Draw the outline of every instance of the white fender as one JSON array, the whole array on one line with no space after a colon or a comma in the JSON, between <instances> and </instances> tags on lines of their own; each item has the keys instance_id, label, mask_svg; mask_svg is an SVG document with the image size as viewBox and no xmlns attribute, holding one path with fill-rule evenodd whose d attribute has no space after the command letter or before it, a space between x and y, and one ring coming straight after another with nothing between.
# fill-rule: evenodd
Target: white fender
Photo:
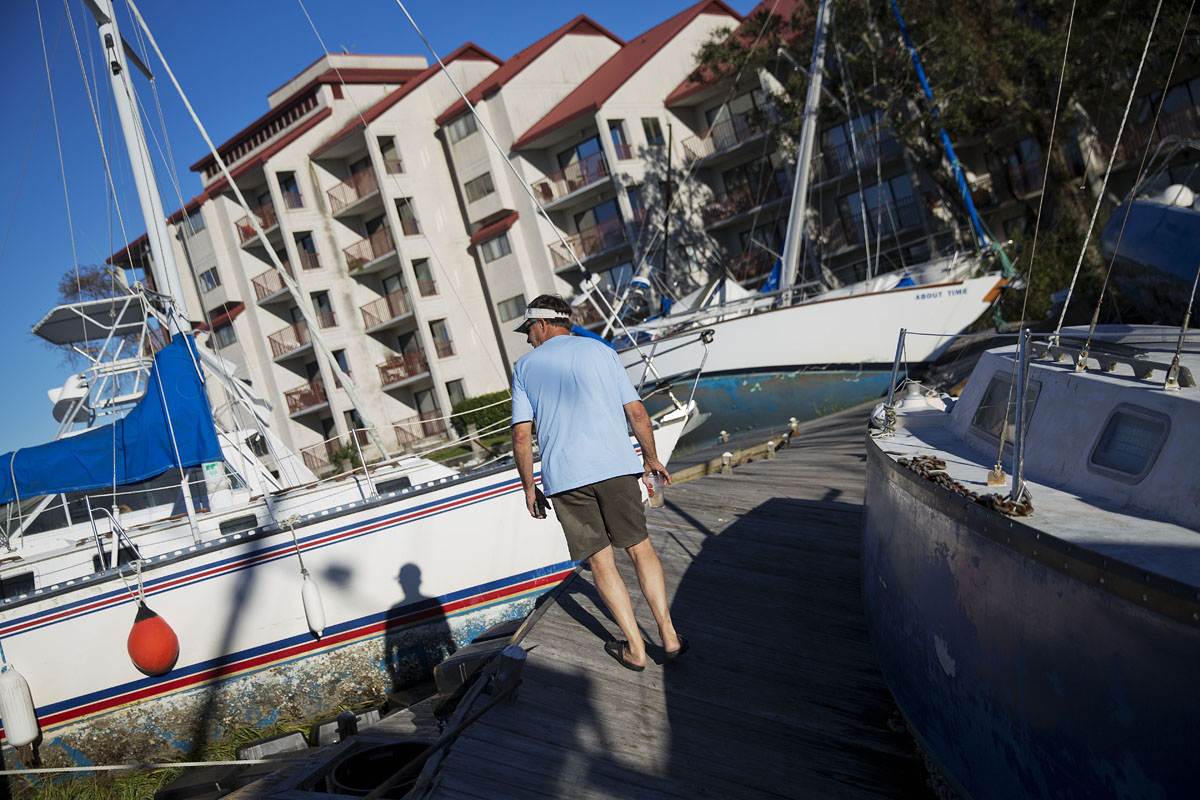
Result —
<instances>
[{"instance_id":1,"label":"white fender","mask_svg":"<svg viewBox=\"0 0 1200 800\"><path fill-rule=\"evenodd\" d=\"M3 724L8 744L17 747L29 744L36 740L40 731L29 686L23 676L12 665L4 664L0 669L0 720Z\"/></svg>"},{"instance_id":2,"label":"white fender","mask_svg":"<svg viewBox=\"0 0 1200 800\"><path fill-rule=\"evenodd\" d=\"M319 639L323 633L326 623L326 619L318 585L306 570L302 570L302 600L308 627L315 637Z\"/></svg>"}]
</instances>

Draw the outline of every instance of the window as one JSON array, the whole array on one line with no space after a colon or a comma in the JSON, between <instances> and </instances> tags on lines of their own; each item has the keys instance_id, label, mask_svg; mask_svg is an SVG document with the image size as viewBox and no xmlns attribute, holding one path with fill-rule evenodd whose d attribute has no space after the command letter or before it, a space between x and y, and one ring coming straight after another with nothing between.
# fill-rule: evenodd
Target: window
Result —
<instances>
[{"instance_id":1,"label":"window","mask_svg":"<svg viewBox=\"0 0 1200 800\"><path fill-rule=\"evenodd\" d=\"M351 372L346 353L344 349L332 351L332 355L338 366L346 374L350 376Z\"/></svg>"},{"instance_id":2,"label":"window","mask_svg":"<svg viewBox=\"0 0 1200 800\"><path fill-rule=\"evenodd\" d=\"M290 209L294 209L303 208L303 199L298 185L293 172L282 172L278 174L278 180L284 207Z\"/></svg>"},{"instance_id":3,"label":"window","mask_svg":"<svg viewBox=\"0 0 1200 800\"><path fill-rule=\"evenodd\" d=\"M994 374L974 414L971 424L980 433L994 441L998 441L1003 426L1005 445L1011 444L1015 439L1015 420L1016 390L1011 381L1009 372L1003 368ZM1028 424L1037 400L1040 385L1039 381L1029 380L1025 401L1024 422Z\"/></svg>"},{"instance_id":4,"label":"window","mask_svg":"<svg viewBox=\"0 0 1200 800\"><path fill-rule=\"evenodd\" d=\"M188 236L194 235L205 228L205 223L199 208L185 215L183 222L183 228Z\"/></svg>"},{"instance_id":5,"label":"window","mask_svg":"<svg viewBox=\"0 0 1200 800\"><path fill-rule=\"evenodd\" d=\"M294 239L301 267L304 269L316 269L321 266L319 258L311 232L300 232L294 235Z\"/></svg>"},{"instance_id":6,"label":"window","mask_svg":"<svg viewBox=\"0 0 1200 800\"><path fill-rule=\"evenodd\" d=\"M617 149L618 155L620 155L624 146L626 152L628 152L627 141L624 129L624 120L620 119L613 119L608 122L610 137L613 144Z\"/></svg>"},{"instance_id":7,"label":"window","mask_svg":"<svg viewBox=\"0 0 1200 800\"><path fill-rule=\"evenodd\" d=\"M521 294L498 303L497 307L501 321L506 322L523 315L526 308L525 295Z\"/></svg>"},{"instance_id":8,"label":"window","mask_svg":"<svg viewBox=\"0 0 1200 800\"><path fill-rule=\"evenodd\" d=\"M633 275L633 268L631 262L627 262L597 274L597 285L610 297L615 297L621 293L629 283Z\"/></svg>"},{"instance_id":9,"label":"window","mask_svg":"<svg viewBox=\"0 0 1200 800\"><path fill-rule=\"evenodd\" d=\"M440 358L451 356L455 354L453 343L445 319L440 320L434 320L429 323L430 334L434 342L436 352Z\"/></svg>"},{"instance_id":10,"label":"window","mask_svg":"<svg viewBox=\"0 0 1200 800\"><path fill-rule=\"evenodd\" d=\"M469 181L464 184L464 192L469 202L474 202L494 192L494 186L490 172L481 175Z\"/></svg>"},{"instance_id":11,"label":"window","mask_svg":"<svg viewBox=\"0 0 1200 800\"><path fill-rule=\"evenodd\" d=\"M506 233L481 243L480 248L483 258L485 262L490 262L509 254L511 250L510 244Z\"/></svg>"},{"instance_id":12,"label":"window","mask_svg":"<svg viewBox=\"0 0 1200 800\"><path fill-rule=\"evenodd\" d=\"M910 179L907 174L901 174L890 180L865 188L862 193L855 192L841 197L838 201L843 223L854 231L855 241L861 238L863 226L863 200L864 196L868 221L872 235L881 232L892 233L919 226L921 222Z\"/></svg>"},{"instance_id":13,"label":"window","mask_svg":"<svg viewBox=\"0 0 1200 800\"><path fill-rule=\"evenodd\" d=\"M403 164L401 160L393 137L378 137L377 141L379 145L381 156L383 160L385 171L390 174L398 174L403 173Z\"/></svg>"},{"instance_id":14,"label":"window","mask_svg":"<svg viewBox=\"0 0 1200 800\"><path fill-rule=\"evenodd\" d=\"M199 275L198 279L203 292L207 293L221 285L221 280L217 268L213 267Z\"/></svg>"},{"instance_id":15,"label":"window","mask_svg":"<svg viewBox=\"0 0 1200 800\"><path fill-rule=\"evenodd\" d=\"M459 380L450 381L446 383L446 390L452 408L466 398L463 382L460 378Z\"/></svg>"},{"instance_id":16,"label":"window","mask_svg":"<svg viewBox=\"0 0 1200 800\"><path fill-rule=\"evenodd\" d=\"M451 143L455 143L476 132L477 128L477 124L474 115L470 112L457 118L447 125L447 134Z\"/></svg>"},{"instance_id":17,"label":"window","mask_svg":"<svg viewBox=\"0 0 1200 800\"><path fill-rule=\"evenodd\" d=\"M30 571L0 578L0 599L10 599L32 592L35 588L34 572Z\"/></svg>"},{"instance_id":18,"label":"window","mask_svg":"<svg viewBox=\"0 0 1200 800\"><path fill-rule=\"evenodd\" d=\"M574 163L593 157L593 161L601 151L600 140L598 136L593 136L569 148L558 153L557 160L560 168L564 168Z\"/></svg>"},{"instance_id":19,"label":"window","mask_svg":"<svg viewBox=\"0 0 1200 800\"><path fill-rule=\"evenodd\" d=\"M421 232L415 209L414 203L411 198L401 198L396 200L396 208L400 223L404 235L416 235Z\"/></svg>"},{"instance_id":20,"label":"window","mask_svg":"<svg viewBox=\"0 0 1200 800\"><path fill-rule=\"evenodd\" d=\"M235 343L237 341L232 322L228 322L217 326L213 330L212 338L218 350Z\"/></svg>"},{"instance_id":21,"label":"window","mask_svg":"<svg viewBox=\"0 0 1200 800\"><path fill-rule=\"evenodd\" d=\"M655 117L642 118L641 122L648 146L661 146L665 144L665 140L659 119Z\"/></svg>"},{"instance_id":22,"label":"window","mask_svg":"<svg viewBox=\"0 0 1200 800\"><path fill-rule=\"evenodd\" d=\"M318 323L322 329L336 326L336 317L332 308L331 302L327 291L320 291L311 294L312 306L316 313Z\"/></svg>"},{"instance_id":23,"label":"window","mask_svg":"<svg viewBox=\"0 0 1200 800\"><path fill-rule=\"evenodd\" d=\"M424 297L433 296L438 295L437 286L428 259L417 259L412 262L412 267L417 282L419 294Z\"/></svg>"},{"instance_id":24,"label":"window","mask_svg":"<svg viewBox=\"0 0 1200 800\"><path fill-rule=\"evenodd\" d=\"M1112 414L1090 456L1090 465L1103 471L1119 473L1113 477L1132 482L1138 482L1149 472L1165 440L1169 424L1168 419L1152 411L1122 404Z\"/></svg>"},{"instance_id":25,"label":"window","mask_svg":"<svg viewBox=\"0 0 1200 800\"><path fill-rule=\"evenodd\" d=\"M574 215L574 220L577 231L584 231L612 220L619 220L620 216L617 200L613 199L597 205L592 208Z\"/></svg>"}]
</instances>

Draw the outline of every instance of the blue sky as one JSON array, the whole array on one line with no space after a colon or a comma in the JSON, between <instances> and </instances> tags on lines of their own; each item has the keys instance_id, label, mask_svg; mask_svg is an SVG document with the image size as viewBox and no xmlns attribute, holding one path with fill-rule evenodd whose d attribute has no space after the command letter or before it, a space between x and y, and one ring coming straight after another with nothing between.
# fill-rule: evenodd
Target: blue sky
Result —
<instances>
[{"instance_id":1,"label":"blue sky","mask_svg":"<svg viewBox=\"0 0 1200 800\"><path fill-rule=\"evenodd\" d=\"M0 213L0 337L5 355L6 389L0 396L0 452L48 441L56 429L45 390L62 384L70 370L60 354L47 348L29 331L56 304L56 280L73 268L72 241L77 263L97 265L126 244L105 188L102 157L80 64L82 58L113 167L117 198L130 240L144 233L124 151L111 125L110 89L101 69L94 25L81 0L68 0L79 52L62 3L51 0L8 0L0 14L0 69L7 75L5 121L0 127ZM323 54L298 0L210 0L194 3L142 0L138 7L209 132L219 144L267 110L266 96ZM508 3L491 0L410 0L405 5L440 55L470 40L504 59L582 12L626 41L684 8L687 0L520 0ZM304 5L330 51L430 56L393 0L304 0ZM158 86L169 143L185 200L201 192L199 177L187 169L208 152L165 75ZM44 33L67 186L65 198L39 26L38 1ZM136 44L124 0L115 0L124 38ZM742 15L755 6L755 0L726 0ZM137 81L145 106L153 110L155 101L144 81ZM169 184L163 191L168 213L179 205Z\"/></svg>"}]
</instances>

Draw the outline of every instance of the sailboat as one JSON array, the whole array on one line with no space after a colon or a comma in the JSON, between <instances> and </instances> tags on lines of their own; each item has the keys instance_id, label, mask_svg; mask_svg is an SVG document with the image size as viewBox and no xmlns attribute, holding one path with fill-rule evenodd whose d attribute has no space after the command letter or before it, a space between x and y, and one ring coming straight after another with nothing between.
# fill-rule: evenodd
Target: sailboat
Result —
<instances>
[{"instance_id":1,"label":"sailboat","mask_svg":"<svg viewBox=\"0 0 1200 800\"><path fill-rule=\"evenodd\" d=\"M682 382L692 378L697 360L695 346L688 340L698 328L712 329L716 336L704 365L703 387L735 379L755 381L754 373L784 373L787 382L801 388L812 407L828 409L830 403L845 406L880 396L886 389L892 353L889 344L902 327L936 335L910 338L905 356L910 363L929 362L942 354L952 341L947 335L959 333L986 312L1008 280L1000 273L983 272L981 252L996 249L978 222L969 192L964 192L980 252L953 254L898 272L883 273L849 285L829 289L818 281L797 282L804 242L810 179L831 9L830 0L823 0L818 11L804 121L784 249L779 265L778 287L768 292L750 292L727 277L673 307L670 313L632 327L632 336L641 346L621 349L622 360L635 382ZM959 171L948 137L943 137L950 163ZM641 350L653 357L657 372L647 368ZM928 96L929 88L917 66ZM960 187L966 189L959 170Z\"/></svg>"},{"instance_id":2,"label":"sailboat","mask_svg":"<svg viewBox=\"0 0 1200 800\"><path fill-rule=\"evenodd\" d=\"M322 482L264 426L251 389L193 341L151 169L134 169L161 294L140 286L117 298L59 306L39 323L36 333L57 344L85 344L96 354L86 371L51 393L62 429L54 442L1 455L0 503L6 503L0 569L0 719L17 763L51 766L151 761L185 752L237 728L328 715L342 707L381 701L389 691L425 676L447 654L495 624L520 617L574 569L561 536L528 516L515 466L505 461L461 473L426 458L410 455ZM114 95L132 161L148 165L149 155L136 123L128 61L121 47L108 46ZM216 427L207 394L215 384L247 409L244 428ZM92 6L101 42L122 42L110 0L97 0ZM685 415L656 422L655 441L664 462L670 457ZM74 424L109 421L72 434Z\"/></svg>"}]
</instances>

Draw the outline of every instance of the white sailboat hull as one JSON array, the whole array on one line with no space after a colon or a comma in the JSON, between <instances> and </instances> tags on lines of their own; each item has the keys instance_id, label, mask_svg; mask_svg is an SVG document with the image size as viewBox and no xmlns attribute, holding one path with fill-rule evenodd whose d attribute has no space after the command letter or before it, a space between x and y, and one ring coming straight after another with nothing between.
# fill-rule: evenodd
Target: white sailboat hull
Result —
<instances>
[{"instance_id":1,"label":"white sailboat hull","mask_svg":"<svg viewBox=\"0 0 1200 800\"><path fill-rule=\"evenodd\" d=\"M184 536L163 530L180 548L147 559L140 571L145 600L178 634L180 657L169 673L155 678L140 673L126 651L126 640L135 618L138 580L127 566L126 581L112 571L76 578L5 603L0 610L0 639L7 659L28 679L43 737L37 752L43 765L148 761L191 750L236 728L331 715L341 707L379 703L389 692L428 675L438 662L491 625L529 613L537 597L561 582L574 568L558 524L529 518L516 469L509 466L449 477L376 498L330 507L327 503L294 523L295 541L287 523L185 544L187 521L176 521ZM305 568L318 585L326 622L318 640L305 615L298 548ZM656 446L666 461L687 419L681 417L656 428Z\"/></svg>"},{"instance_id":2,"label":"white sailboat hull","mask_svg":"<svg viewBox=\"0 0 1200 800\"><path fill-rule=\"evenodd\" d=\"M964 330L984 312L1003 282L997 275L820 299L777 309L703 321L699 324L716 332L702 371L708 376L746 372L820 369L890 365L900 328L946 336L910 336L906 345L906 360L911 363L933 360L951 343L951 336ZM695 373L702 345L696 338L694 326L683 332L665 335L641 346L641 352L652 357L660 378L674 383ZM645 367L637 347L619 352L633 382L652 384L658 379Z\"/></svg>"}]
</instances>

